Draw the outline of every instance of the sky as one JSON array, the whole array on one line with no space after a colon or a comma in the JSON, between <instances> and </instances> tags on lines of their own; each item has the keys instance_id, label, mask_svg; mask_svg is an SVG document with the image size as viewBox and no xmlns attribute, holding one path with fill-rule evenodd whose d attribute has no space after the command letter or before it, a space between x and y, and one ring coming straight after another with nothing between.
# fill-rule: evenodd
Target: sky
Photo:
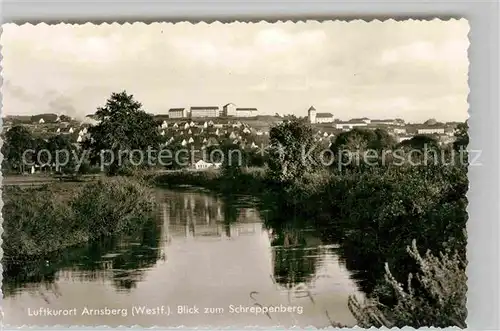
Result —
<instances>
[{"instance_id":1,"label":"sky","mask_svg":"<svg viewBox=\"0 0 500 331\"><path fill-rule=\"evenodd\" d=\"M432 117L440 121L462 121L468 118L468 22L464 19L444 21L350 21L261 23L178 23L78 25L60 24L56 25L4 24L1 40L3 59L3 115L26 115L50 112L81 118L96 111L113 92L127 91L143 104L144 110L154 114L167 113L169 108L197 106L222 106L230 102L239 107L257 107L260 114L290 114L305 116L309 107L314 106L318 112L329 112L339 119L366 117L374 119L402 118L409 122L422 122Z\"/></svg>"}]
</instances>

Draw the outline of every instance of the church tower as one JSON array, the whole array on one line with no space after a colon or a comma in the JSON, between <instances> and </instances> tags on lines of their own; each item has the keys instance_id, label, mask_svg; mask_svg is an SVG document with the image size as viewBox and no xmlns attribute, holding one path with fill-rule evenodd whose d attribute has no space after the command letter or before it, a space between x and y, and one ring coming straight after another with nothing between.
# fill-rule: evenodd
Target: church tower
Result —
<instances>
[{"instance_id":1,"label":"church tower","mask_svg":"<svg viewBox=\"0 0 500 331\"><path fill-rule=\"evenodd\" d=\"M316 122L316 109L312 106L311 106L308 111L308 117L309 121L311 124L315 124Z\"/></svg>"}]
</instances>

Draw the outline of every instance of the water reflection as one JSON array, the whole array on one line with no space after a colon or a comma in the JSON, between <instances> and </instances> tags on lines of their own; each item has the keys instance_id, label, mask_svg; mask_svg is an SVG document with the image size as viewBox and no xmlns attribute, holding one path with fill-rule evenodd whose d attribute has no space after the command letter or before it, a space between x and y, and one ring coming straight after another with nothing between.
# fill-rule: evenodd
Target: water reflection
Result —
<instances>
[{"instance_id":1,"label":"water reflection","mask_svg":"<svg viewBox=\"0 0 500 331\"><path fill-rule=\"evenodd\" d=\"M58 280L75 281L85 282L111 280L117 290L129 290L136 287L137 282L143 280L144 270L152 266L161 258L158 249L160 230L156 223L150 222L143 227L138 234L118 237L109 237L84 245L53 254L46 259L33 261L13 261L4 263L4 273L3 290L5 296L13 295L18 291L25 289L29 291L37 288L40 282L49 289L51 284Z\"/></svg>"},{"instance_id":2,"label":"water reflection","mask_svg":"<svg viewBox=\"0 0 500 331\"><path fill-rule=\"evenodd\" d=\"M349 275L336 255L335 248L325 244L313 230L307 229L298 219L286 219L285 213L264 208L256 199L244 196L222 197L194 191L175 191L157 190L156 195L158 205L157 218L136 234L109 238L54 254L48 261L35 261L8 265L4 272L5 309L9 324L24 323L19 306L43 306L43 302L61 307L65 305L98 306L116 306L118 301L129 305L144 304L153 305L172 304L172 298L181 303L213 306L213 299L222 307L231 304L248 304L250 292L257 291L263 304L289 303L307 307L307 316L302 316L303 325L328 326L325 310L338 312L338 321L349 323L353 320L346 306L348 296L357 290L349 279ZM170 325L238 325L234 316L225 314L217 322L211 317L200 317L194 320L184 320L182 316ZM140 325L165 325L165 321L148 317ZM243 325L253 324L255 317L248 316L239 320ZM259 320L258 325L275 325L279 320ZM60 319L48 320L41 324L65 324ZM127 325L123 318L106 324ZM301 324L288 316L282 323ZM78 294L78 304L71 298ZM127 324L137 324L136 319ZM81 325L89 321L82 319Z\"/></svg>"}]
</instances>

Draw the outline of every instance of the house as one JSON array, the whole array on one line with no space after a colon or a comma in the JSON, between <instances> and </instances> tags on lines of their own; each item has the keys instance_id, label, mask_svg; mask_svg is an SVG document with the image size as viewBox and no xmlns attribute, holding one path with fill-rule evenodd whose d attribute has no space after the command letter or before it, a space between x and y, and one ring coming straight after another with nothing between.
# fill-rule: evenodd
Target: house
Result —
<instances>
[{"instance_id":1,"label":"house","mask_svg":"<svg viewBox=\"0 0 500 331\"><path fill-rule=\"evenodd\" d=\"M40 124L44 124L45 122L43 118L40 118L39 123Z\"/></svg>"},{"instance_id":2,"label":"house","mask_svg":"<svg viewBox=\"0 0 500 331\"><path fill-rule=\"evenodd\" d=\"M182 146L186 146L187 144L187 142L184 138L183 141L181 143Z\"/></svg>"},{"instance_id":3,"label":"house","mask_svg":"<svg viewBox=\"0 0 500 331\"><path fill-rule=\"evenodd\" d=\"M397 137L397 142L400 143L403 141L408 140L414 137L410 135L404 135L406 136L401 136Z\"/></svg>"},{"instance_id":4,"label":"house","mask_svg":"<svg viewBox=\"0 0 500 331\"><path fill-rule=\"evenodd\" d=\"M255 108L236 108L236 116L239 117L253 117L257 116L257 109Z\"/></svg>"},{"instance_id":5,"label":"house","mask_svg":"<svg viewBox=\"0 0 500 331\"><path fill-rule=\"evenodd\" d=\"M443 134L445 133L445 129L442 127L423 127L425 128L421 128L417 129L417 134Z\"/></svg>"},{"instance_id":6,"label":"house","mask_svg":"<svg viewBox=\"0 0 500 331\"><path fill-rule=\"evenodd\" d=\"M371 124L384 125L398 125L397 121L394 119L384 119L378 120L380 119L373 119L375 120L371 120Z\"/></svg>"},{"instance_id":7,"label":"house","mask_svg":"<svg viewBox=\"0 0 500 331\"><path fill-rule=\"evenodd\" d=\"M191 137L188 141L188 143L193 143L194 141L195 140Z\"/></svg>"},{"instance_id":8,"label":"house","mask_svg":"<svg viewBox=\"0 0 500 331\"><path fill-rule=\"evenodd\" d=\"M184 130L190 129L188 128L190 127L188 123L185 123L184 128Z\"/></svg>"},{"instance_id":9,"label":"house","mask_svg":"<svg viewBox=\"0 0 500 331\"><path fill-rule=\"evenodd\" d=\"M316 119L315 123L332 123L334 120L333 114L329 113L316 113Z\"/></svg>"},{"instance_id":10,"label":"house","mask_svg":"<svg viewBox=\"0 0 500 331\"><path fill-rule=\"evenodd\" d=\"M197 125L192 121L189 123L190 127L194 127Z\"/></svg>"},{"instance_id":11,"label":"house","mask_svg":"<svg viewBox=\"0 0 500 331\"><path fill-rule=\"evenodd\" d=\"M222 114L221 114L223 117L236 116L236 105L232 103L227 103L229 104L224 105L222 110Z\"/></svg>"},{"instance_id":12,"label":"house","mask_svg":"<svg viewBox=\"0 0 500 331\"><path fill-rule=\"evenodd\" d=\"M219 145L218 140L212 137L210 138L209 138L207 146L215 146Z\"/></svg>"},{"instance_id":13,"label":"house","mask_svg":"<svg viewBox=\"0 0 500 331\"><path fill-rule=\"evenodd\" d=\"M351 119L351 120L343 122L339 122L335 123L335 127L336 129L349 130L354 128L355 127L366 127L368 123L365 120L361 119Z\"/></svg>"},{"instance_id":14,"label":"house","mask_svg":"<svg viewBox=\"0 0 500 331\"><path fill-rule=\"evenodd\" d=\"M190 112L191 118L214 117L219 117L219 111L220 113L219 107L215 106L206 106L204 107L192 107L190 108Z\"/></svg>"},{"instance_id":15,"label":"house","mask_svg":"<svg viewBox=\"0 0 500 331\"><path fill-rule=\"evenodd\" d=\"M406 128L394 128L393 130L394 134L405 134L407 133Z\"/></svg>"},{"instance_id":16,"label":"house","mask_svg":"<svg viewBox=\"0 0 500 331\"><path fill-rule=\"evenodd\" d=\"M199 160L193 165L196 170L202 170L207 169L213 167L213 164L205 161L203 160Z\"/></svg>"},{"instance_id":17,"label":"house","mask_svg":"<svg viewBox=\"0 0 500 331\"><path fill-rule=\"evenodd\" d=\"M168 114L169 118L185 118L187 117L187 113L185 108L172 108L168 110Z\"/></svg>"},{"instance_id":18,"label":"house","mask_svg":"<svg viewBox=\"0 0 500 331\"><path fill-rule=\"evenodd\" d=\"M176 123L174 123L173 128L178 128L178 124Z\"/></svg>"},{"instance_id":19,"label":"house","mask_svg":"<svg viewBox=\"0 0 500 331\"><path fill-rule=\"evenodd\" d=\"M164 129L168 128L168 123L165 121L164 120L161 126L162 129Z\"/></svg>"}]
</instances>

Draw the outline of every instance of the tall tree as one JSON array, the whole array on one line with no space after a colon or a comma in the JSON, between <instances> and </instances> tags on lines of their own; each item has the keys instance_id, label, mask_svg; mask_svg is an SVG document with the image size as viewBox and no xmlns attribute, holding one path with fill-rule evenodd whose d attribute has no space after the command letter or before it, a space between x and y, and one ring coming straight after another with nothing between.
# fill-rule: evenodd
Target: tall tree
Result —
<instances>
[{"instance_id":1,"label":"tall tree","mask_svg":"<svg viewBox=\"0 0 500 331\"><path fill-rule=\"evenodd\" d=\"M456 139L453 144L454 149L458 151L461 149L466 149L469 143L468 126L468 124L469 123L466 122L458 124L455 130L454 135Z\"/></svg>"},{"instance_id":2,"label":"tall tree","mask_svg":"<svg viewBox=\"0 0 500 331\"><path fill-rule=\"evenodd\" d=\"M154 117L143 110L141 103L135 100L133 96L124 91L119 93L113 93L107 101L105 106L98 108L94 118L100 123L90 128L89 131L91 139L87 145L90 147L92 163L96 163L100 162L101 153L109 158L106 161L108 175L114 175L125 168L130 165L128 153L132 151L140 151L144 157L142 165L147 165L147 155L146 151L149 147L156 149L159 145L160 141L160 137Z\"/></svg>"},{"instance_id":3,"label":"tall tree","mask_svg":"<svg viewBox=\"0 0 500 331\"><path fill-rule=\"evenodd\" d=\"M18 125L14 126L5 133L5 140L2 152L9 167L16 170L21 173L23 173L26 165L26 161L32 162L35 155L30 155L34 153L30 153L29 155L25 155L25 151L32 149L34 144L34 140L31 132L24 126ZM32 157L28 160L23 160L23 156Z\"/></svg>"},{"instance_id":4,"label":"tall tree","mask_svg":"<svg viewBox=\"0 0 500 331\"><path fill-rule=\"evenodd\" d=\"M292 181L302 177L304 173L309 172L318 165L314 157L307 157L309 152L314 149L315 145L313 137L313 131L310 125L304 120L294 118L271 128L270 133L270 149L268 162L270 173L272 178L279 181L284 182Z\"/></svg>"}]
</instances>

